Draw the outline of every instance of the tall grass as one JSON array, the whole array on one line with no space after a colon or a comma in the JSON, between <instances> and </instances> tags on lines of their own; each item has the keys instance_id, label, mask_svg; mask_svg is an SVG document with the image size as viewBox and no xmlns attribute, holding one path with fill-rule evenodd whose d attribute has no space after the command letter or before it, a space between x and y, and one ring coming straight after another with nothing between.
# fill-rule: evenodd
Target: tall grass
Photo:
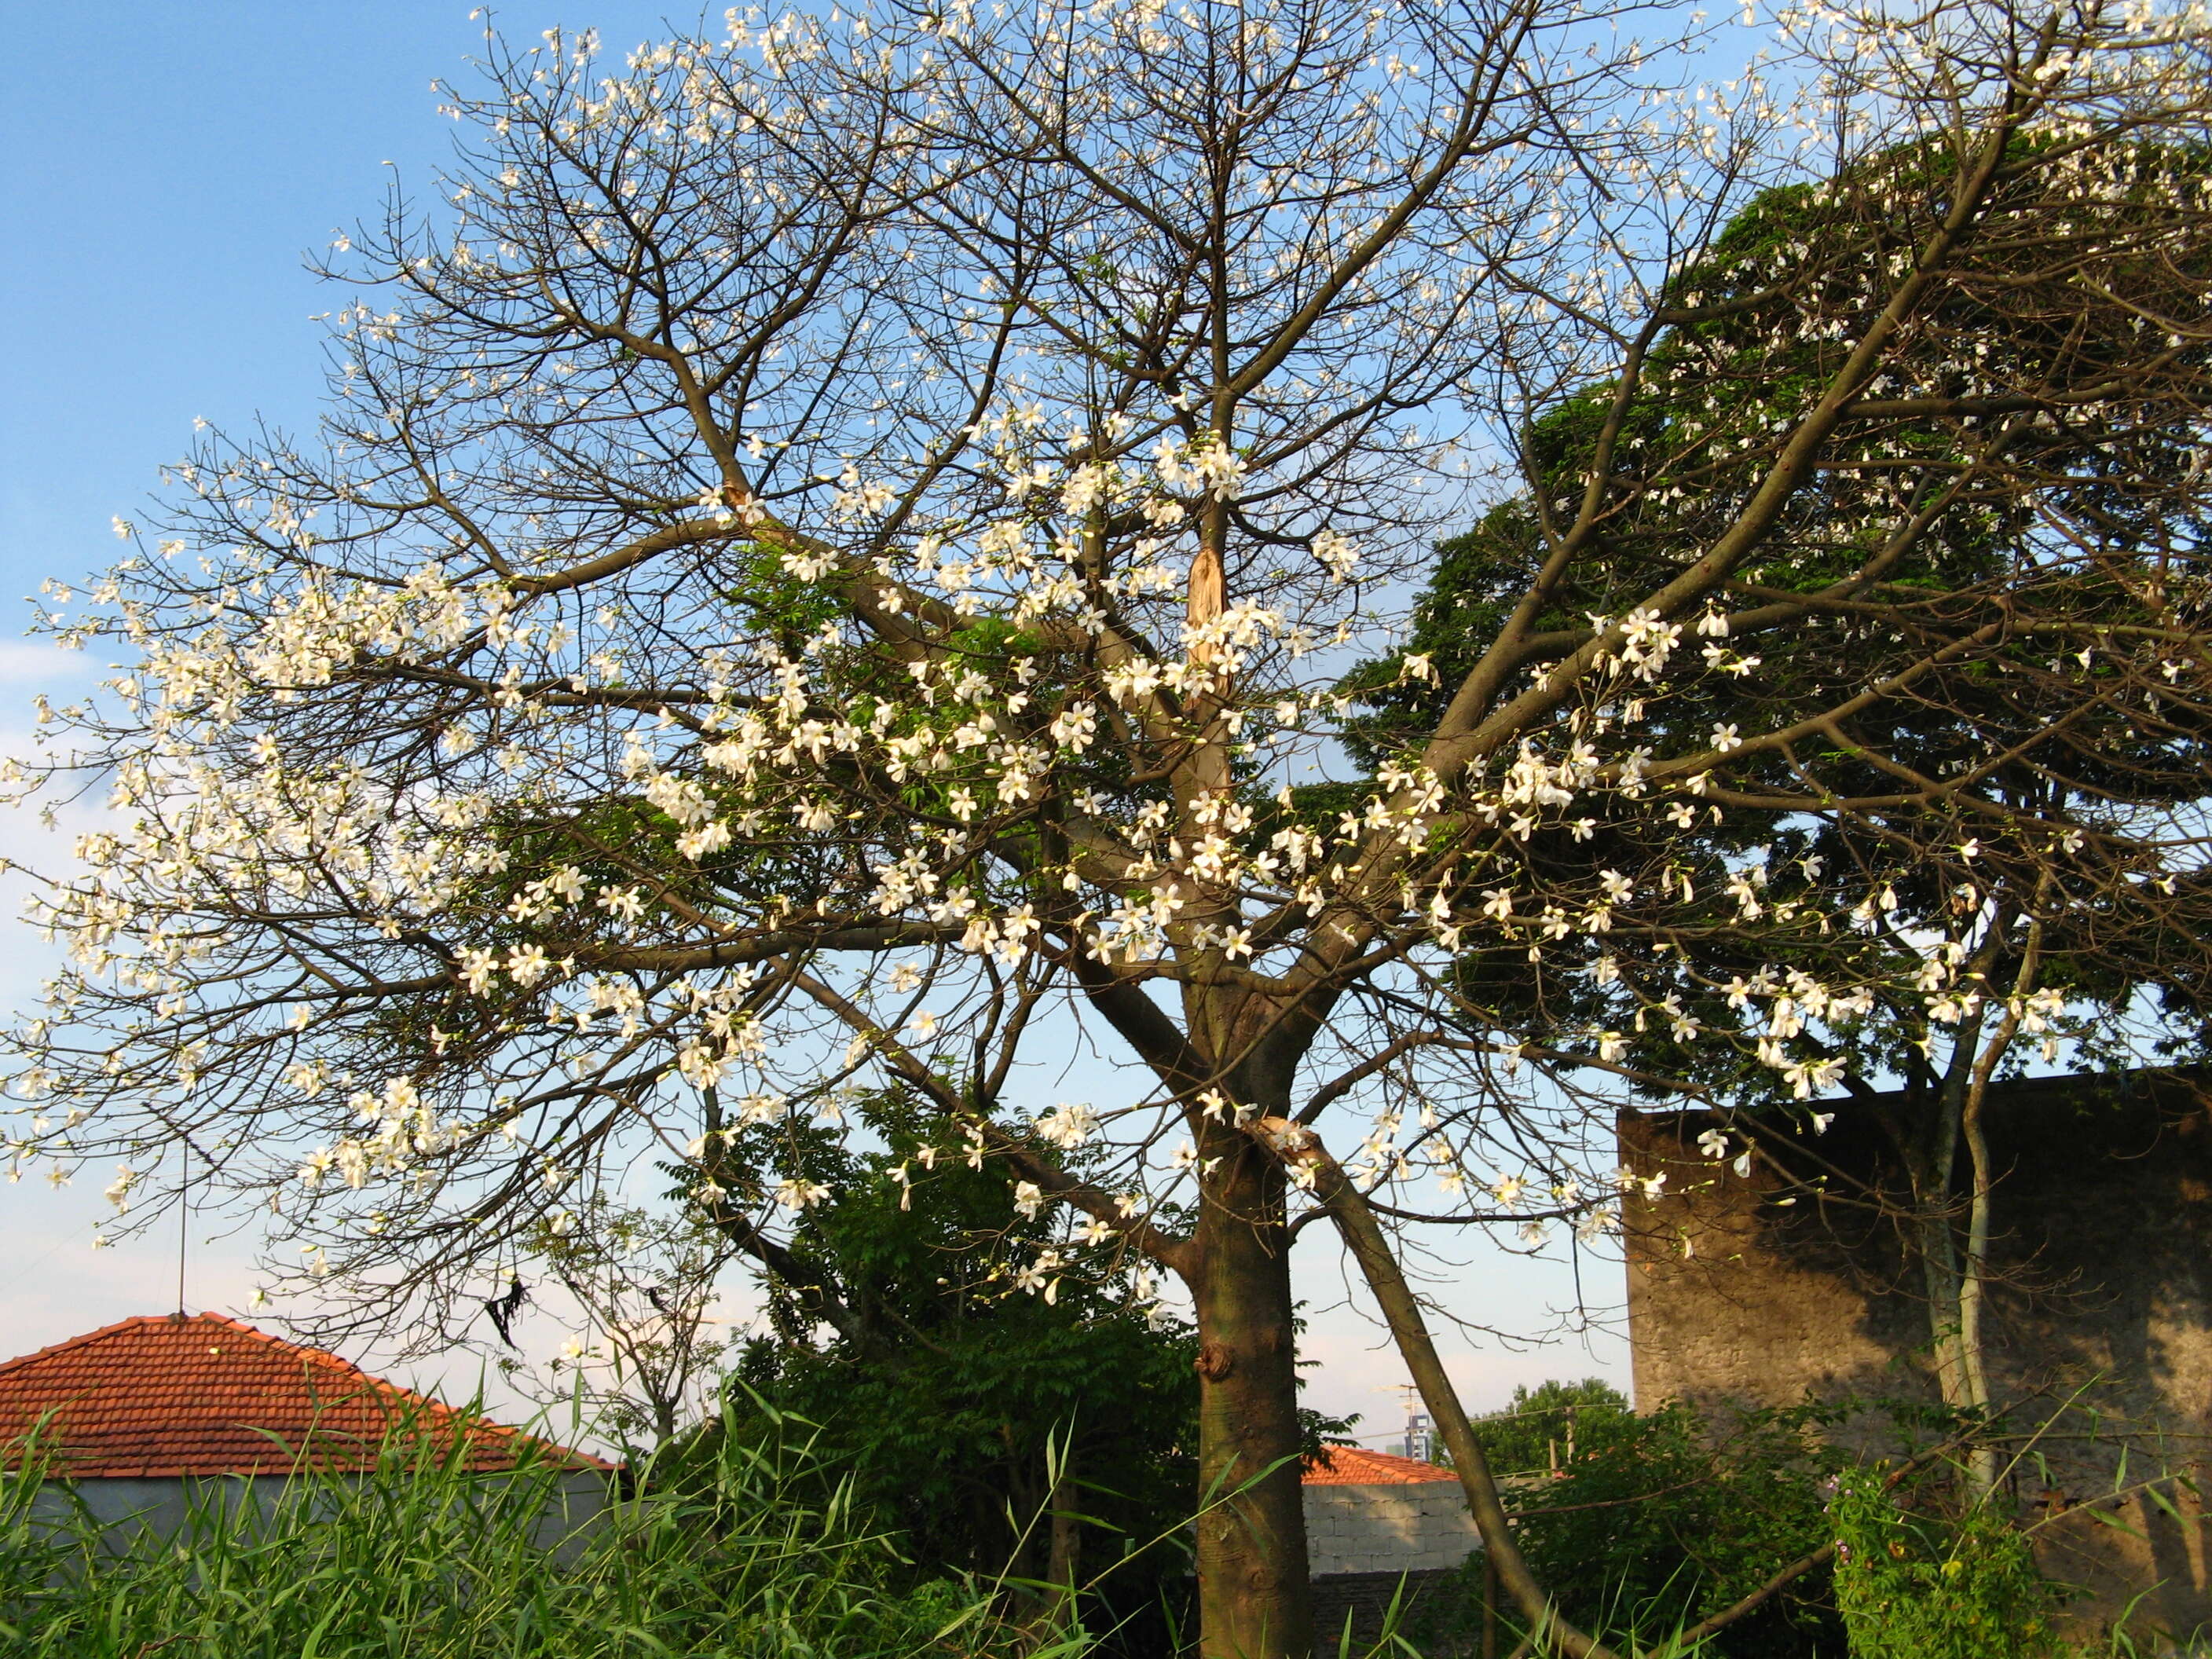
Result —
<instances>
[{"instance_id":1,"label":"tall grass","mask_svg":"<svg viewBox=\"0 0 2212 1659\"><path fill-rule=\"evenodd\" d=\"M945 1581L906 1589L893 1541L852 1514L842 1483L822 1481L804 1444L761 1447L724 1434L708 1455L687 1459L678 1479L647 1480L583 1526L562 1513L562 1468L541 1460L501 1474L477 1474L404 1432L393 1434L375 1469L358 1475L300 1474L258 1498L212 1482L197 1493L180 1529L105 1528L58 1486L42 1485L35 1447L18 1473L0 1476L0 1654L9 1659L632 1659L677 1654L706 1659L837 1659L1074 1650L1011 1628L994 1615L992 1586Z\"/></svg>"}]
</instances>

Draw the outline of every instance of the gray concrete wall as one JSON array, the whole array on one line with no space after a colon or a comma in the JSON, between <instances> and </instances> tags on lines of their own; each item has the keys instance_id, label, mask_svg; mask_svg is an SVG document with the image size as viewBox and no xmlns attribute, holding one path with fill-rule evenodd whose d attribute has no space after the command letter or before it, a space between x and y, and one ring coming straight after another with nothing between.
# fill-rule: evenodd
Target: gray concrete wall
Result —
<instances>
[{"instance_id":1,"label":"gray concrete wall","mask_svg":"<svg viewBox=\"0 0 2212 1659\"><path fill-rule=\"evenodd\" d=\"M1479 1544L1479 1536L1459 1484L1455 1480L1407 1484L1358 1485L1310 1484L1302 1488L1311 1571L1315 1575L1420 1572L1457 1567Z\"/></svg>"},{"instance_id":2,"label":"gray concrete wall","mask_svg":"<svg viewBox=\"0 0 2212 1659\"><path fill-rule=\"evenodd\" d=\"M209 1522L226 1516L240 1525L255 1525L275 1506L287 1483L282 1476L109 1478L47 1482L33 1504L33 1516L61 1520L79 1509L100 1524L118 1550L144 1533L167 1540L185 1532L198 1516ZM611 1501L611 1474L582 1469L562 1476L538 1525L538 1543L563 1559L573 1556L602 1518ZM496 1474L473 1477L496 1480Z\"/></svg>"},{"instance_id":3,"label":"gray concrete wall","mask_svg":"<svg viewBox=\"0 0 2212 1659\"><path fill-rule=\"evenodd\" d=\"M2113 1085L2058 1078L2012 1086L1989 1108L1996 1182L1987 1349L1993 1394L2029 1426L2057 1414L2051 1433L2013 1473L2013 1486L2031 1516L2061 1511L2037 1536L2045 1570L2089 1591L2076 1609L2078 1628L2090 1633L2140 1594L2139 1621L2179 1637L2212 1622L2212 1562L2199 1489L2212 1472L2212 1113L2195 1077L2172 1073ZM1642 1173L1669 1176L1662 1200L1628 1206L1627 1290L1636 1399L1646 1409L1673 1398L1713 1410L1733 1400L1773 1406L1849 1396L1934 1401L1928 1304L1897 1224L1850 1193L1855 1182L1895 1193L1902 1178L1875 1113L1843 1103L1827 1135L1780 1138L1747 1180L1713 1165L1694 1149L1707 1115L1624 1114L1620 1127L1623 1162ZM1878 1430L1861 1431L1861 1449L1877 1449Z\"/></svg>"}]
</instances>

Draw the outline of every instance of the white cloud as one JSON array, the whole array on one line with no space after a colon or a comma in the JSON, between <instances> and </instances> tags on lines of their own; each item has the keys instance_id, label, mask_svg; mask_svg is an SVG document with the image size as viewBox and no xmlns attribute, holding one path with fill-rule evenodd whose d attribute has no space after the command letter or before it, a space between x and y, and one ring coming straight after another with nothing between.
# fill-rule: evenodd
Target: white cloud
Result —
<instances>
[{"instance_id":1,"label":"white cloud","mask_svg":"<svg viewBox=\"0 0 2212 1659\"><path fill-rule=\"evenodd\" d=\"M80 652L65 651L54 645L37 641L0 641L0 686L24 686L56 691L86 685L99 672L93 660Z\"/></svg>"}]
</instances>

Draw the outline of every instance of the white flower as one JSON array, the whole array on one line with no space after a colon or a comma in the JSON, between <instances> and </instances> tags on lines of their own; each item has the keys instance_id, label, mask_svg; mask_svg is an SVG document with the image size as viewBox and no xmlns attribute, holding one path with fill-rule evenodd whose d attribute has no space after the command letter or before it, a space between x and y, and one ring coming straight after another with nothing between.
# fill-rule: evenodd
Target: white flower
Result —
<instances>
[{"instance_id":1,"label":"white flower","mask_svg":"<svg viewBox=\"0 0 2212 1659\"><path fill-rule=\"evenodd\" d=\"M824 1201L830 1196L830 1189L825 1185L807 1182L800 1178L792 1178L779 1182L774 1190L774 1200L780 1206L795 1211L800 1211Z\"/></svg>"},{"instance_id":2,"label":"white flower","mask_svg":"<svg viewBox=\"0 0 2212 1659\"><path fill-rule=\"evenodd\" d=\"M1043 1202L1043 1194L1037 1184L1029 1182L1018 1182L1014 1191L1014 1208L1025 1218L1034 1219Z\"/></svg>"},{"instance_id":3,"label":"white flower","mask_svg":"<svg viewBox=\"0 0 2212 1659\"><path fill-rule=\"evenodd\" d=\"M1098 1123L1095 1114L1088 1105L1061 1103L1036 1119L1037 1132L1047 1142L1065 1151L1084 1146L1095 1134Z\"/></svg>"},{"instance_id":4,"label":"white flower","mask_svg":"<svg viewBox=\"0 0 2212 1659\"><path fill-rule=\"evenodd\" d=\"M129 1165L118 1166L115 1177L104 1191L104 1195L119 1212L128 1210L128 1195L143 1177Z\"/></svg>"},{"instance_id":5,"label":"white flower","mask_svg":"<svg viewBox=\"0 0 2212 1659\"><path fill-rule=\"evenodd\" d=\"M550 971L552 965L542 946L532 945L512 947L506 964L507 972L518 985L526 989L533 986Z\"/></svg>"},{"instance_id":6,"label":"white flower","mask_svg":"<svg viewBox=\"0 0 2212 1659\"><path fill-rule=\"evenodd\" d=\"M1340 584L1350 577L1358 562L1362 552L1358 544L1334 531L1325 530L1316 536L1310 544L1313 556L1328 572L1333 582Z\"/></svg>"}]
</instances>

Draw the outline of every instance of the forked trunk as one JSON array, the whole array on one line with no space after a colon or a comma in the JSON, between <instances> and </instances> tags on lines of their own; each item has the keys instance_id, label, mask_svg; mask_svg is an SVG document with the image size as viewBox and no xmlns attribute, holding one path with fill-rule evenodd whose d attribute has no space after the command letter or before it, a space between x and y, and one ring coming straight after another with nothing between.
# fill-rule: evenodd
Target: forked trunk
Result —
<instances>
[{"instance_id":1,"label":"forked trunk","mask_svg":"<svg viewBox=\"0 0 2212 1659\"><path fill-rule=\"evenodd\" d=\"M1196 1524L1199 1618L1201 1659L1307 1659L1312 1650L1312 1623L1300 1478L1292 1305L1281 1167L1239 1136L1210 1137L1206 1151L1223 1159L1205 1187L1204 1207L1195 1229L1197 1261L1192 1283L1200 1340L1200 1489L1208 1506Z\"/></svg>"}]
</instances>

